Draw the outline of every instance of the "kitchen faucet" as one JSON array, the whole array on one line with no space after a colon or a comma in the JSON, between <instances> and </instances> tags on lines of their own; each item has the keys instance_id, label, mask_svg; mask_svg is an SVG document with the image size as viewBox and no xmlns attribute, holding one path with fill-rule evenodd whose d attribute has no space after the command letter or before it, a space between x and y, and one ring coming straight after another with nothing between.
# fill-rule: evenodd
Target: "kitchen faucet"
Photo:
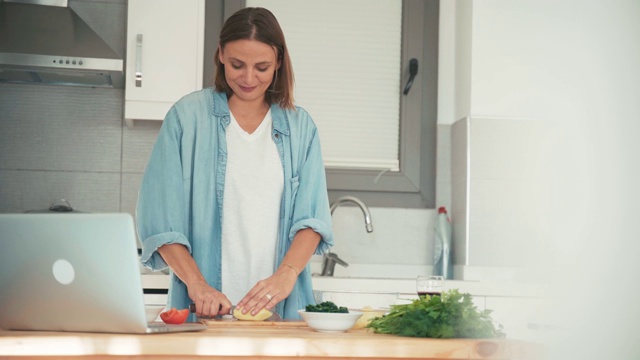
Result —
<instances>
[{"instance_id":1,"label":"kitchen faucet","mask_svg":"<svg viewBox=\"0 0 640 360\"><path fill-rule=\"evenodd\" d=\"M369 233L373 232L373 229L371 217L368 207L358 198L351 196L344 196L336 200L330 207L330 212L333 216L334 211L340 206L346 203L353 203L359 206L365 218L365 227L367 232ZM323 255L323 260L321 276L333 276L335 265L336 263L348 268L348 263L338 257L338 255L334 253L329 252Z\"/></svg>"},{"instance_id":2,"label":"kitchen faucet","mask_svg":"<svg viewBox=\"0 0 640 360\"><path fill-rule=\"evenodd\" d=\"M323 255L323 260L321 276L333 276L334 271L336 263L337 263L345 267L347 267L350 265L338 257L338 255L334 253L329 252Z\"/></svg>"},{"instance_id":3,"label":"kitchen faucet","mask_svg":"<svg viewBox=\"0 0 640 360\"><path fill-rule=\"evenodd\" d=\"M359 206L363 213L365 222L366 231L369 233L373 232L373 229L371 217L368 207L361 200L356 197L352 196L345 196L337 199L330 207L331 216L337 208L342 205L346 203L353 203Z\"/></svg>"}]
</instances>

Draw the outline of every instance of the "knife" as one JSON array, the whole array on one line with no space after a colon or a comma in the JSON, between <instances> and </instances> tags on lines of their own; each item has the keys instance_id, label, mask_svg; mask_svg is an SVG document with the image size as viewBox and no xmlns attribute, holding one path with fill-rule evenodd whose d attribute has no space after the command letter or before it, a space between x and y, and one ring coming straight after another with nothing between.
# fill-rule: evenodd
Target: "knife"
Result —
<instances>
[{"instance_id":1,"label":"knife","mask_svg":"<svg viewBox=\"0 0 640 360\"><path fill-rule=\"evenodd\" d=\"M198 316L199 318L206 319L211 319L227 317L235 320L235 317L232 316L234 308L235 310L235 305L232 305L231 309L229 314L219 314L215 316ZM189 310L192 314L196 312L196 305L192 302L189 306ZM220 303L219 311L220 309L221 311L222 305Z\"/></svg>"},{"instance_id":2,"label":"knife","mask_svg":"<svg viewBox=\"0 0 640 360\"><path fill-rule=\"evenodd\" d=\"M236 306L232 305L231 309L229 314L219 314L215 316L199 316L199 318L204 319L215 319L217 318L238 320L232 315ZM268 318L263 321L283 321L282 317L277 313L272 311L272 315ZM194 303L189 304L189 309L191 313L195 313L196 311L196 307ZM222 306L221 304L219 310L223 307Z\"/></svg>"}]
</instances>

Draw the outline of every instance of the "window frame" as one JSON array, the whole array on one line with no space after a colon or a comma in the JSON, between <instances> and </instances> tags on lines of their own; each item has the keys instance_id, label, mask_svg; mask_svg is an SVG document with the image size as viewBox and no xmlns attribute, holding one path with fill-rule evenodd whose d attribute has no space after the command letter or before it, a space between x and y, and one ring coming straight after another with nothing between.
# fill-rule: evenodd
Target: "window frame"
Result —
<instances>
[{"instance_id":1,"label":"window frame","mask_svg":"<svg viewBox=\"0 0 640 360\"><path fill-rule=\"evenodd\" d=\"M345 195L356 196L372 207L435 208L437 116L439 0L403 0L402 51L401 59L402 67L402 75L398 93L400 97L400 131L399 150L400 172L385 172L355 169L326 169L327 182L330 203ZM247 3L243 0L206 0L207 20L206 24L205 64L210 64L218 42L207 39L216 39L225 19ZM408 95L401 94L409 75L409 61L412 57L418 60L418 74ZM205 67L205 86L212 86L214 70L212 65Z\"/></svg>"}]
</instances>

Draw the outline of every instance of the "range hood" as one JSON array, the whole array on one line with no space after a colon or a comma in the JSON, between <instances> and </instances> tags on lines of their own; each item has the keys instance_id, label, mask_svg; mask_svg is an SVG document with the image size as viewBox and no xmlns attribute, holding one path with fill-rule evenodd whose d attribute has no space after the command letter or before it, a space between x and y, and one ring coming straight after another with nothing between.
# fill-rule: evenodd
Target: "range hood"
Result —
<instances>
[{"instance_id":1,"label":"range hood","mask_svg":"<svg viewBox=\"0 0 640 360\"><path fill-rule=\"evenodd\" d=\"M69 7L67 0L0 0L0 83L27 83L115 88L122 88L124 83L124 61Z\"/></svg>"}]
</instances>

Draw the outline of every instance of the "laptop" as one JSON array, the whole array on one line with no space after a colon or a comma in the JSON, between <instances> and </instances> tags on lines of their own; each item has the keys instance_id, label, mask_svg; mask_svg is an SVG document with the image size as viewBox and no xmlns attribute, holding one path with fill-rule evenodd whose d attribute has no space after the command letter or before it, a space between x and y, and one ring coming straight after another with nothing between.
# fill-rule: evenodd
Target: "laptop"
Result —
<instances>
[{"instance_id":1,"label":"laptop","mask_svg":"<svg viewBox=\"0 0 640 360\"><path fill-rule=\"evenodd\" d=\"M98 214L80 213L61 214L0 214L0 329L10 330L63 331L142 334L205 330L207 326L200 323L189 323L173 325L156 322L148 324L146 320L144 298L139 268L135 228L132 215L124 213Z\"/></svg>"}]
</instances>

